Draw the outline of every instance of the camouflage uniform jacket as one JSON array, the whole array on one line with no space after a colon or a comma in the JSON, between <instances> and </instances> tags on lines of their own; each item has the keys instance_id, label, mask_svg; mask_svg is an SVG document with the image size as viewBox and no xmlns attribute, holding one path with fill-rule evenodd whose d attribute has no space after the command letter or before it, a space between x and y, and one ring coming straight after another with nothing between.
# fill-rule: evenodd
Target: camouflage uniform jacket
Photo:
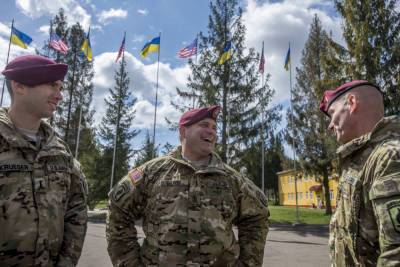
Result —
<instances>
[{"instance_id":1,"label":"camouflage uniform jacket","mask_svg":"<svg viewBox=\"0 0 400 267\"><path fill-rule=\"evenodd\" d=\"M331 257L333 266L400 266L400 117L384 117L370 133L353 140L338 149L342 168L342 173L339 183L337 209L331 221L331 230L330 243Z\"/></svg>"},{"instance_id":2,"label":"camouflage uniform jacket","mask_svg":"<svg viewBox=\"0 0 400 267\"><path fill-rule=\"evenodd\" d=\"M250 266L262 266L265 242L268 229L268 221L269 213L265 196L253 183L222 162L216 154L212 154L209 166L198 169L182 158L180 147L168 155L155 159L133 170L117 184L110 193L109 216L107 222L107 231L108 250L112 261L115 266ZM138 242L134 221L143 218L143 230L146 236L141 247ZM238 228L238 241L236 240L232 227L235 223Z\"/></svg>"},{"instance_id":3,"label":"camouflage uniform jacket","mask_svg":"<svg viewBox=\"0 0 400 267\"><path fill-rule=\"evenodd\" d=\"M51 127L45 122L41 123L39 131L43 137L41 142L35 146L29 142L16 130L7 113L6 109L0 109L0 262L0 266L75 266L80 255L86 230L87 217L86 198L87 186L79 165L73 158L66 146L54 133Z\"/></svg>"}]
</instances>

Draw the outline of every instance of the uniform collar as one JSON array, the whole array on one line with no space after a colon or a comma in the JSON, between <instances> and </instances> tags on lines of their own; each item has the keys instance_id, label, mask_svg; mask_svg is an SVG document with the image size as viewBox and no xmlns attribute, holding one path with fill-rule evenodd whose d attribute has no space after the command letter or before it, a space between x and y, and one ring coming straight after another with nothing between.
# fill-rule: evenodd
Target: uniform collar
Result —
<instances>
[{"instance_id":1,"label":"uniform collar","mask_svg":"<svg viewBox=\"0 0 400 267\"><path fill-rule=\"evenodd\" d=\"M182 148L183 147L179 146L178 147L171 152L170 152L169 156L176 162L186 165L197 171L202 172L221 172L225 173L226 171L225 165L220 157L214 152L211 153L211 157L210 161L208 165L204 167L197 167L192 164L188 161L183 158L182 155Z\"/></svg>"},{"instance_id":2,"label":"uniform collar","mask_svg":"<svg viewBox=\"0 0 400 267\"><path fill-rule=\"evenodd\" d=\"M400 136L400 116L388 116L390 117L385 117L380 120L374 127L372 131L360 137L356 138L341 146L337 149L337 153L340 158L345 158L362 148L367 144L373 142L380 142L385 139L389 136Z\"/></svg>"},{"instance_id":3,"label":"uniform collar","mask_svg":"<svg viewBox=\"0 0 400 267\"><path fill-rule=\"evenodd\" d=\"M8 113L8 108L0 108L0 135L5 139L6 139L9 144L14 147L27 147L31 148L33 147L17 130ZM38 130L43 134L44 138L42 148L46 147L51 146L51 147L60 146L56 140L54 131L50 125L46 122L42 120Z\"/></svg>"}]
</instances>

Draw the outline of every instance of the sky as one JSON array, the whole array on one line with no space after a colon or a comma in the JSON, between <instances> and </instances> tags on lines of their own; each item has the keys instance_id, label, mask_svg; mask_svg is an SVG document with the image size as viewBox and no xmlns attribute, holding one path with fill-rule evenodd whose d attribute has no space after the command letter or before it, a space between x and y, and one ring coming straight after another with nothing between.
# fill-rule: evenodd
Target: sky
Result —
<instances>
[{"instance_id":1,"label":"sky","mask_svg":"<svg viewBox=\"0 0 400 267\"><path fill-rule=\"evenodd\" d=\"M99 123L105 112L104 98L108 96L108 90L114 86L114 74L118 64L114 63L125 31L126 31L126 50L125 55L132 94L138 99L135 105L136 115L131 128L141 130L141 134L133 141L134 150L140 148L147 129L152 135L155 98L157 59L156 52L142 60L139 53L144 44L161 33L161 45L160 56L156 143L161 147L167 142L174 145L178 144L178 133L169 130L165 118L177 122L181 116L171 105L171 101L177 99L176 87L186 90L187 77L191 73L186 60L177 58L177 53L179 49L192 42L198 32L207 32L210 1L202 0L46 0L2 0L2 10L0 18L0 52L0 70L4 69L6 62L11 23L14 17L16 28L32 37L33 41L27 50L11 44L10 60L19 55L35 53L35 48L41 48L49 36L49 22L57 13L60 8L64 8L69 26L79 22L86 31L91 28L90 36L94 58L94 94L92 106L95 110L95 125ZM245 46L261 51L261 45L264 40L265 71L271 75L269 84L275 91L270 107L280 104L288 108L290 97L289 73L283 69L289 41L291 45L292 79L295 83L295 68L299 66L301 55L314 14L318 15L325 30L331 32L334 40L343 45L341 19L335 10L332 1L320 0L291 0L279 1L243 0L239 4L243 9L243 23L246 27ZM9 93L5 92L4 106L9 106ZM285 127L286 121L282 120L281 127Z\"/></svg>"}]
</instances>

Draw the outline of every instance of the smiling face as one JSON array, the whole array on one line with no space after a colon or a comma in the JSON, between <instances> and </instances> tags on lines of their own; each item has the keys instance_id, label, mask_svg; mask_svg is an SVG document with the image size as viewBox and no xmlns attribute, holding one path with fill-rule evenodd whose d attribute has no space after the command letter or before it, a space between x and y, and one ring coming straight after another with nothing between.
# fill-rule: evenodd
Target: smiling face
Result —
<instances>
[{"instance_id":1,"label":"smiling face","mask_svg":"<svg viewBox=\"0 0 400 267\"><path fill-rule=\"evenodd\" d=\"M62 81L56 81L31 87L17 83L17 96L15 99L20 107L24 107L24 111L28 113L32 116L39 119L51 117L56 108L58 104L62 99L61 91L62 85Z\"/></svg>"},{"instance_id":2,"label":"smiling face","mask_svg":"<svg viewBox=\"0 0 400 267\"><path fill-rule=\"evenodd\" d=\"M189 126L184 126L180 127L180 135L182 146L182 151L185 157L191 160L201 160L208 157L215 147L217 137L216 128L216 123L213 119L207 118Z\"/></svg>"}]
</instances>

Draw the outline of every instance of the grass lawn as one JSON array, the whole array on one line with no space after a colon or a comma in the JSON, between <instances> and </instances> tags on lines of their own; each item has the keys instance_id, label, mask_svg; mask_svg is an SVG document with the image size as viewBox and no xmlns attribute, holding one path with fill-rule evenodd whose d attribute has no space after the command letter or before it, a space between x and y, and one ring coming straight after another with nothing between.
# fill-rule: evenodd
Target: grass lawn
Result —
<instances>
[{"instance_id":1,"label":"grass lawn","mask_svg":"<svg viewBox=\"0 0 400 267\"><path fill-rule=\"evenodd\" d=\"M270 223L292 223L296 221L296 207L277 206L269 205L270 214ZM330 219L330 215L325 215L325 210L314 209L310 208L299 208L299 218L301 223L308 224L329 224Z\"/></svg>"},{"instance_id":2,"label":"grass lawn","mask_svg":"<svg viewBox=\"0 0 400 267\"><path fill-rule=\"evenodd\" d=\"M279 206L269 205L269 209L271 214L269 218L271 223L292 223L296 221L296 207ZM328 224L330 220L330 216L325 215L325 210L314 209L308 208L299 208L299 212L300 222L306 224ZM108 201L104 200L98 203L95 208L99 209L106 208Z\"/></svg>"},{"instance_id":3,"label":"grass lawn","mask_svg":"<svg viewBox=\"0 0 400 267\"><path fill-rule=\"evenodd\" d=\"M108 200L104 200L100 201L100 202L96 204L95 208L98 209L100 209L107 208L108 202Z\"/></svg>"}]
</instances>

